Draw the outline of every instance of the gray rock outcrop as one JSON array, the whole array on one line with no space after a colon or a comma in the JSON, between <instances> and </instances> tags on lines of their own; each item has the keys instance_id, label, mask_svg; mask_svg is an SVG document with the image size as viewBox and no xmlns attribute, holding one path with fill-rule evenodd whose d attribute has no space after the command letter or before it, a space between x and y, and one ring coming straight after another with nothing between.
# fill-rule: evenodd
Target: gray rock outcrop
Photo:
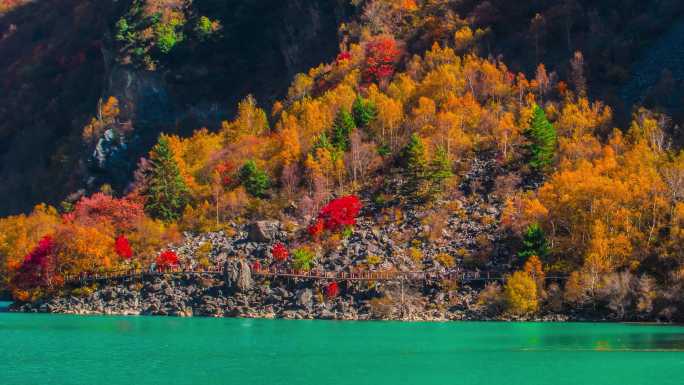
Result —
<instances>
[{"instance_id":1,"label":"gray rock outcrop","mask_svg":"<svg viewBox=\"0 0 684 385\"><path fill-rule=\"evenodd\" d=\"M252 288L253 284L253 280L251 274L251 268L245 259L229 259L224 266L226 286L239 292L245 292Z\"/></svg>"}]
</instances>

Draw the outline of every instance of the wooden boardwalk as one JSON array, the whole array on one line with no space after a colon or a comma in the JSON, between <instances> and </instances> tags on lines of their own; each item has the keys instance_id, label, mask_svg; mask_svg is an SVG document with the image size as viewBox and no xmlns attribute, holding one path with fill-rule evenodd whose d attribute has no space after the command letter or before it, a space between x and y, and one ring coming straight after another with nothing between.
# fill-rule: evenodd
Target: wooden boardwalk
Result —
<instances>
[{"instance_id":1,"label":"wooden boardwalk","mask_svg":"<svg viewBox=\"0 0 684 385\"><path fill-rule=\"evenodd\" d=\"M453 271L441 274L422 271L367 271L351 272L343 271L335 272L316 270L305 271L286 268L267 267L254 269L251 273L256 276L271 278L284 278L329 281L390 281L413 282L433 282L445 280L467 283L476 282L504 282L507 277L499 275L493 275L488 272L468 271ZM166 269L162 271L155 271L142 269L115 270L96 273L84 273L76 276L64 275L64 282L70 284L84 284L88 283L118 280L130 281L138 279L142 281L145 277L170 277L191 274L221 276L225 273L220 265L200 270L178 268ZM566 277L555 276L557 277L545 277L545 280L556 281L565 280Z\"/></svg>"}]
</instances>

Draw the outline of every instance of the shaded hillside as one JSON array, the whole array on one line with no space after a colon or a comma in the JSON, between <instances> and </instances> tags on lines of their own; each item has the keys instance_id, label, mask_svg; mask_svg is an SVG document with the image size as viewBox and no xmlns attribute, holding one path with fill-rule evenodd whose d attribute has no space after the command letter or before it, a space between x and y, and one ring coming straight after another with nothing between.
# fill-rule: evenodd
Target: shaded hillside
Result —
<instances>
[{"instance_id":1,"label":"shaded hillside","mask_svg":"<svg viewBox=\"0 0 684 385\"><path fill-rule=\"evenodd\" d=\"M674 120L681 123L684 118L682 86L684 81L684 20L671 27L669 31L641 53L640 59L633 66L633 76L622 89L621 95L628 105L642 104L649 108L661 109L670 113Z\"/></svg>"},{"instance_id":2,"label":"shaded hillside","mask_svg":"<svg viewBox=\"0 0 684 385\"><path fill-rule=\"evenodd\" d=\"M54 199L69 192L79 181L71 177L78 155L79 131L87 115L91 114L103 89L105 72L101 51L102 39L112 17L118 13L117 6L106 3L98 4L83 0L58 2L34 2L17 8L0 18L0 74L2 89L0 98L0 213L23 211L41 199Z\"/></svg>"},{"instance_id":3,"label":"shaded hillside","mask_svg":"<svg viewBox=\"0 0 684 385\"><path fill-rule=\"evenodd\" d=\"M204 14L219 23L220 31L210 40L200 41L190 36L157 61L155 68L145 68L122 60L124 53L116 39L116 24L137 2L97 2L86 0L75 0L63 2L39 1L17 6L0 18L0 75L4 81L0 104L0 175L0 213L23 212L40 200L57 203L69 193L85 186L97 187L102 183L113 183L118 189L126 185L138 157L148 150L160 131L187 133L200 126L218 127L221 121L232 115L236 102L250 93L267 106L286 90L289 77L316 64L337 52L337 24L346 11L336 0L306 1L258 1L248 0L227 2L206 0L191 1L184 10L189 18ZM89 161L94 147L82 142L82 130L91 118L98 115L98 99L110 96L119 98L121 113L117 120L135 133L118 159L102 167Z\"/></svg>"}]
</instances>

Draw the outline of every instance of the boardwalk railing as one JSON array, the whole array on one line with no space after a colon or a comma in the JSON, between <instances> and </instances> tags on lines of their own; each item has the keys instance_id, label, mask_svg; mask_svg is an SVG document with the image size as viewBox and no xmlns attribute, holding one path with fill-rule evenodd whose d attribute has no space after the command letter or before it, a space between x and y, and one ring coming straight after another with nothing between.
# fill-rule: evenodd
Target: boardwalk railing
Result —
<instances>
[{"instance_id":1,"label":"boardwalk railing","mask_svg":"<svg viewBox=\"0 0 684 385\"><path fill-rule=\"evenodd\" d=\"M505 276L493 275L489 272L469 271L453 271L445 273L439 273L420 271L361 271L355 272L340 271L336 272L316 270L305 271L287 268L268 267L264 268L260 267L252 270L252 275L271 278L286 278L333 281L396 281L423 282L443 280L459 281L464 283L473 282L480 282L505 281ZM132 269L115 270L96 273L84 273L77 275L64 275L65 283L72 284L118 280L131 280L154 276L172 276L186 274L221 275L224 273L221 266L217 265L199 270L177 267L160 270ZM544 280L556 281L565 280L567 277L549 276Z\"/></svg>"}]
</instances>

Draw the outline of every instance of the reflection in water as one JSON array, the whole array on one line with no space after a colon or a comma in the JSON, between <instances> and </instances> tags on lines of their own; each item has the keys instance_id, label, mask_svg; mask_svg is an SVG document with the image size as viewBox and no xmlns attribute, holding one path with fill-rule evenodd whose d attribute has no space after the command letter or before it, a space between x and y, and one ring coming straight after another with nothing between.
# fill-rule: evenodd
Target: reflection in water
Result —
<instances>
[{"instance_id":1,"label":"reflection in water","mask_svg":"<svg viewBox=\"0 0 684 385\"><path fill-rule=\"evenodd\" d=\"M542 326L528 329L539 334L540 342L537 346L543 350L564 350L610 352L615 351L684 351L684 333L680 327L660 325L601 324L592 324L570 323L558 328L558 324L538 324ZM536 346L528 346L532 350ZM593 325L589 329L587 325Z\"/></svg>"},{"instance_id":2,"label":"reflection in water","mask_svg":"<svg viewBox=\"0 0 684 385\"><path fill-rule=\"evenodd\" d=\"M595 350L600 351L608 351L612 350L609 342L607 341L599 340L601 341L596 341L595 348Z\"/></svg>"}]
</instances>

